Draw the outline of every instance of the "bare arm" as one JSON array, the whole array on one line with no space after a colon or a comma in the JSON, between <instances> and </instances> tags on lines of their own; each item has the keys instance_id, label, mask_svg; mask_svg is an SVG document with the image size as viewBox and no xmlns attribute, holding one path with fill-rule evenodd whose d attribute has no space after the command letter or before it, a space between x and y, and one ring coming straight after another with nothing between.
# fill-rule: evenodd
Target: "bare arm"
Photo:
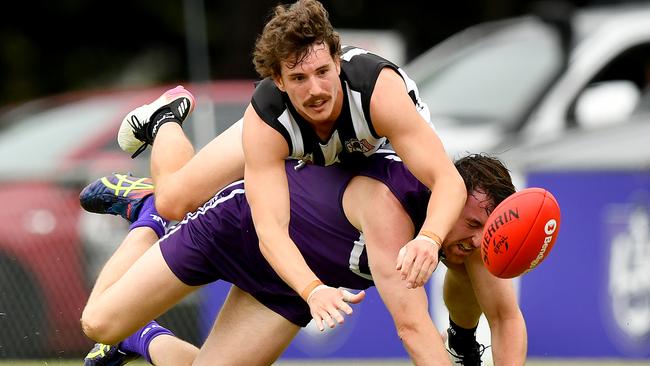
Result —
<instances>
[{"instance_id":1,"label":"bare arm","mask_svg":"<svg viewBox=\"0 0 650 366\"><path fill-rule=\"evenodd\" d=\"M517 303L516 295L513 287L512 280L498 278L490 274L484 266L480 257L480 253L477 249L467 261L465 265L469 274L476 297L488 321L491 331L493 360L496 366L505 365L525 365L527 349L527 335L525 321Z\"/></svg>"},{"instance_id":2,"label":"bare arm","mask_svg":"<svg viewBox=\"0 0 650 366\"><path fill-rule=\"evenodd\" d=\"M318 288L317 296L309 296L316 288L315 284L318 278L308 266L289 234L290 205L288 183L285 170L285 159L289 154L287 143L280 134L262 121L251 106L245 112L243 132L243 140L245 163L246 196L250 205L253 219L260 242L260 249L265 258L282 279L308 302L312 316L321 330L323 320L331 327L335 327L335 321L342 324L343 318L339 309L348 314L352 312L351 307L343 301L343 294L337 289L323 286Z\"/></svg>"},{"instance_id":3,"label":"bare arm","mask_svg":"<svg viewBox=\"0 0 650 366\"><path fill-rule=\"evenodd\" d=\"M245 113L245 119L243 135L245 160L245 166L246 196L251 207L254 223L259 237L262 252L266 258L283 280L299 293L312 281L316 278L315 274L310 270L295 244L289 236L288 231L289 218L290 214L288 185L285 169L284 159L288 154L288 147L282 136L261 120L250 106Z\"/></svg>"},{"instance_id":4,"label":"bare arm","mask_svg":"<svg viewBox=\"0 0 650 366\"><path fill-rule=\"evenodd\" d=\"M427 216L420 233L433 233L439 237L440 241L444 239L459 216L466 199L466 190L464 183L444 149L443 145L435 132L418 113L412 101L406 93L403 79L392 69L386 68L381 72L371 99L371 115L375 129L381 135L386 136L412 173L424 184L431 189L431 198L428 205ZM421 240L414 240L406 244L409 250L400 255L402 273L406 278L408 287L421 286L427 281L438 262L437 252L439 247L435 247Z\"/></svg>"},{"instance_id":5,"label":"bare arm","mask_svg":"<svg viewBox=\"0 0 650 366\"><path fill-rule=\"evenodd\" d=\"M164 124L161 128L152 147L151 164L151 171L155 186L156 207L159 213L164 217L171 220L181 220L187 212L195 210L209 199L218 191L232 182L243 177L244 171L244 158L241 142L241 122L238 122L216 137L195 155L193 146L184 133L180 125L173 123Z\"/></svg>"},{"instance_id":6,"label":"bare arm","mask_svg":"<svg viewBox=\"0 0 650 366\"><path fill-rule=\"evenodd\" d=\"M344 197L344 209L349 221L364 233L369 263L375 284L384 302L392 316L398 333L411 358L416 365L449 365L449 360L441 338L433 323L428 311L428 301L424 288L408 289L404 286L399 273L394 268L395 257L405 241L412 237L414 229L409 217L387 187L379 182L367 177L355 177L346 190Z\"/></svg>"}]
</instances>

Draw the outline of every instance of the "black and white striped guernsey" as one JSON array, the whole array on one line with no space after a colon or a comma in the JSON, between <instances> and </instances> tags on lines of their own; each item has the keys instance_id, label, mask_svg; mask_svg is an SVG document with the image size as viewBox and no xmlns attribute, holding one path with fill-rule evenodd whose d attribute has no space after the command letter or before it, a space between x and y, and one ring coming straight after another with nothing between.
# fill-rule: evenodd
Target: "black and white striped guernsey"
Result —
<instances>
[{"instance_id":1,"label":"black and white striped guernsey","mask_svg":"<svg viewBox=\"0 0 650 366\"><path fill-rule=\"evenodd\" d=\"M292 105L287 95L279 90L270 78L262 80L257 86L252 98L252 105L260 118L280 133L289 144L289 158L298 159L319 165L330 165L335 163L352 164L374 153L387 142L386 137L378 136L374 129L370 116L370 100L380 71L385 67L389 67L397 71L405 81L405 90L413 101L418 111L429 124L431 124L428 108L420 99L415 82L409 78L403 70L388 60L357 47L344 47L342 51L340 80L342 85L344 99L342 112L335 124L335 129L328 141L323 143L305 120L300 116Z\"/></svg>"}]
</instances>

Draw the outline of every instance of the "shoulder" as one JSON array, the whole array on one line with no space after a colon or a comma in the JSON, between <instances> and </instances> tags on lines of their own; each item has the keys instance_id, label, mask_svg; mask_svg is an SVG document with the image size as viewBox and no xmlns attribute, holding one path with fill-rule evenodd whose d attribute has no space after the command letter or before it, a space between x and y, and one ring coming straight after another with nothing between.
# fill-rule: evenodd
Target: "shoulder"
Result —
<instances>
[{"instance_id":1,"label":"shoulder","mask_svg":"<svg viewBox=\"0 0 650 366\"><path fill-rule=\"evenodd\" d=\"M470 277L468 272L464 264L456 264L447 262L445 259L441 259L441 261L447 268L447 273L455 278L455 279L470 282Z\"/></svg>"},{"instance_id":2,"label":"shoulder","mask_svg":"<svg viewBox=\"0 0 650 366\"><path fill-rule=\"evenodd\" d=\"M267 123L250 104L244 113L242 129L242 143L247 165L251 156L256 156L256 160L265 161L269 159L274 160L277 158L284 160L288 155L288 144L281 133L271 124ZM259 141L265 141L261 145Z\"/></svg>"},{"instance_id":3,"label":"shoulder","mask_svg":"<svg viewBox=\"0 0 650 366\"><path fill-rule=\"evenodd\" d=\"M380 56L363 49L355 47L346 47L342 49L341 62L342 78L348 82L352 90L371 91L381 71L386 68L392 69L396 71L399 69L398 66Z\"/></svg>"},{"instance_id":4,"label":"shoulder","mask_svg":"<svg viewBox=\"0 0 650 366\"><path fill-rule=\"evenodd\" d=\"M346 216L351 223L361 231L368 235L368 229L374 232L391 228L395 230L400 229L404 229L414 226L404 207L392 191L382 182L370 177L362 175L356 175L349 183L345 189L342 200L343 208Z\"/></svg>"},{"instance_id":5,"label":"shoulder","mask_svg":"<svg viewBox=\"0 0 650 366\"><path fill-rule=\"evenodd\" d=\"M481 256L480 248L475 250L472 254L468 256L464 262L462 270L471 282L484 288L493 288L498 282L503 280L499 279L491 274L484 265Z\"/></svg>"},{"instance_id":6,"label":"shoulder","mask_svg":"<svg viewBox=\"0 0 650 366\"><path fill-rule=\"evenodd\" d=\"M430 193L427 187L417 180L398 156L390 150L380 150L368 158L367 161L357 174L373 182L368 184L368 193L372 187L372 193L367 196L370 201L380 198L385 199L384 203L393 205L399 211L406 214L410 217L410 221L417 226L421 225L426 215L426 210Z\"/></svg>"},{"instance_id":7,"label":"shoulder","mask_svg":"<svg viewBox=\"0 0 650 366\"><path fill-rule=\"evenodd\" d=\"M379 149L378 151L370 156L360 170L359 175L362 175L370 177L380 181L389 186L396 184L409 184L416 185L419 183L417 180L408 169L401 159L394 151L387 149Z\"/></svg>"},{"instance_id":8,"label":"shoulder","mask_svg":"<svg viewBox=\"0 0 650 366\"><path fill-rule=\"evenodd\" d=\"M352 67L370 66L374 65L381 66L389 66L393 68L399 68L394 63L382 57L364 49L357 47L347 46L342 49L341 57L341 62L346 64L347 66Z\"/></svg>"},{"instance_id":9,"label":"shoulder","mask_svg":"<svg viewBox=\"0 0 650 366\"><path fill-rule=\"evenodd\" d=\"M277 88L275 84L269 77L256 84L256 87L251 100L251 104L259 116L266 121L271 121L280 116L286 109L283 93Z\"/></svg>"}]
</instances>

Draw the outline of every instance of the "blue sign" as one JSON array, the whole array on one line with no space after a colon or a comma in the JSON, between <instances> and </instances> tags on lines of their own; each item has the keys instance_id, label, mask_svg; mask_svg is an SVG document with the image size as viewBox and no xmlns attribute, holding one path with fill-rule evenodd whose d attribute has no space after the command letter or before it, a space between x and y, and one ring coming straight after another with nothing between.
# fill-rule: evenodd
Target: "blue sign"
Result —
<instances>
[{"instance_id":1,"label":"blue sign","mask_svg":"<svg viewBox=\"0 0 650 366\"><path fill-rule=\"evenodd\" d=\"M529 339L529 355L537 357L569 357L650 358L650 172L637 172L607 171L603 172L550 172L529 174L528 185L546 188L554 194L562 209L562 218L558 240L548 258L537 269L521 277L520 302L527 323Z\"/></svg>"}]
</instances>

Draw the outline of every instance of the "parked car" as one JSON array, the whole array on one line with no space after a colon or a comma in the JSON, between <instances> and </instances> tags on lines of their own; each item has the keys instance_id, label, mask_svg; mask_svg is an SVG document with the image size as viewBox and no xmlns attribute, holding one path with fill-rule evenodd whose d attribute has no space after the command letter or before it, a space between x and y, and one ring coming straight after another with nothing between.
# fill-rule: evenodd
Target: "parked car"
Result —
<instances>
[{"instance_id":1,"label":"parked car","mask_svg":"<svg viewBox=\"0 0 650 366\"><path fill-rule=\"evenodd\" d=\"M504 158L511 163L511 168L523 173L531 171L619 171L623 170L632 171L642 171L650 169L650 116L650 111L646 113L640 113L621 123L587 131L572 130L559 137L551 140L537 141L533 140L516 146L502 154Z\"/></svg>"},{"instance_id":2,"label":"parked car","mask_svg":"<svg viewBox=\"0 0 650 366\"><path fill-rule=\"evenodd\" d=\"M450 155L455 157L468 151L500 153L527 140L550 140L571 130L590 129L623 122L629 117L639 102L641 92L650 81L650 4L621 5L580 9L574 12L564 9L545 8L538 14L480 24L454 35L406 65L405 70L418 83L421 96L430 108L432 119ZM589 93L592 98L580 98L585 93Z\"/></svg>"},{"instance_id":3,"label":"parked car","mask_svg":"<svg viewBox=\"0 0 650 366\"><path fill-rule=\"evenodd\" d=\"M148 174L148 158L133 160L117 146L116 135L122 119L131 109L157 98L169 85L146 89L74 93L46 98L13 108L0 116L0 197L0 313L0 358L77 357L89 349L90 342L81 331L79 319L91 286L101 266L126 233L126 224L120 219L85 213L79 206L78 195L84 185L100 176L119 171ZM253 90L253 81L221 81L198 85L186 85L197 97L197 115L201 115L199 110L212 112L216 124L211 133L217 133L241 117ZM185 127L192 130L192 116Z\"/></svg>"}]
</instances>

